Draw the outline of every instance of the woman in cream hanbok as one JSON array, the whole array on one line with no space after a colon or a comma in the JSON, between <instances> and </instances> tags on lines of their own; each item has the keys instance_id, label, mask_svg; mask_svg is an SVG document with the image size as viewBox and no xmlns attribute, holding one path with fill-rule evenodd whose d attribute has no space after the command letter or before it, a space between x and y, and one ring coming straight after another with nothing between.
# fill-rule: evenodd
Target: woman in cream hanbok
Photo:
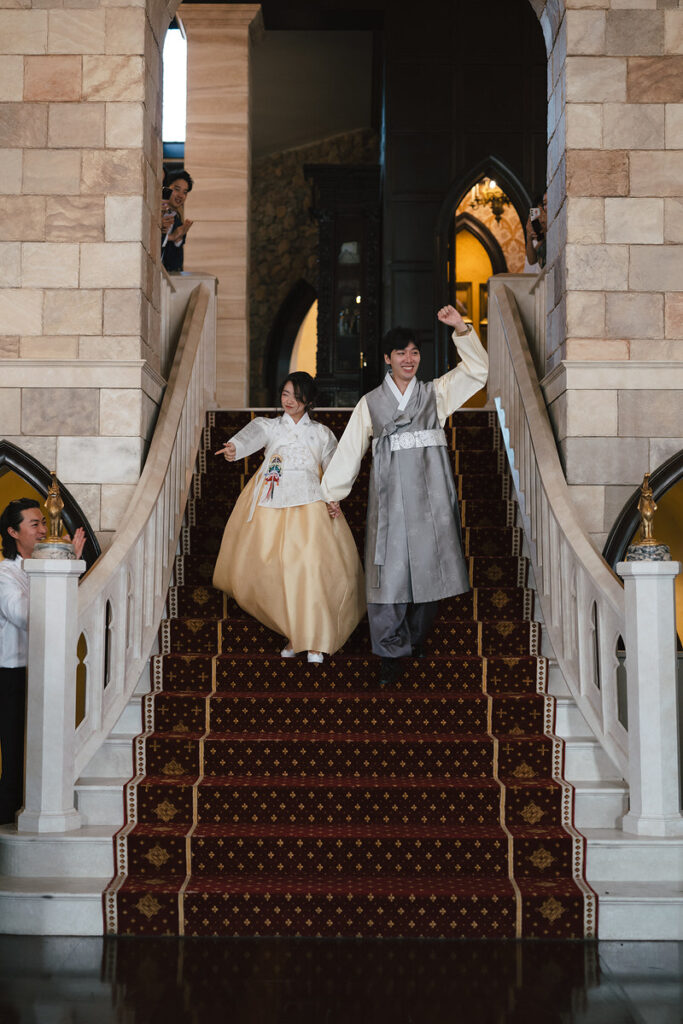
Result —
<instances>
[{"instance_id":1,"label":"woman in cream hanbok","mask_svg":"<svg viewBox=\"0 0 683 1024\"><path fill-rule=\"evenodd\" d=\"M343 645L365 612L364 581L360 560L349 527L343 517L332 519L320 492L320 480L338 444L331 430L308 417L315 397L315 381L306 373L296 372L285 381L280 392L284 415L276 418L256 417L215 453L235 462L265 447L265 460L241 493L227 522L214 572L213 585L233 597L243 609L266 626L288 638L281 656L290 657L306 649L309 662L322 662L324 653L332 654Z\"/></svg>"}]
</instances>

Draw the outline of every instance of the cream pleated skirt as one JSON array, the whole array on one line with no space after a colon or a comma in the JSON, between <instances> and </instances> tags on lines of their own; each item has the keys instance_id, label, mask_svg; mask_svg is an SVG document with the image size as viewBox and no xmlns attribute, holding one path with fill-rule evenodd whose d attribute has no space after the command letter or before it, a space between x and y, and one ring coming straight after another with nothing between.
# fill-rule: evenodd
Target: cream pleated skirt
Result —
<instances>
[{"instance_id":1,"label":"cream pleated skirt","mask_svg":"<svg viewBox=\"0 0 683 1024\"><path fill-rule=\"evenodd\" d=\"M344 644L366 611L363 571L352 535L344 517L331 519L323 501L286 508L267 508L257 505L252 520L248 521L256 478L252 478L240 495L226 525L213 576L213 586L227 593L249 614L288 640L295 651L312 650L332 654Z\"/></svg>"}]
</instances>

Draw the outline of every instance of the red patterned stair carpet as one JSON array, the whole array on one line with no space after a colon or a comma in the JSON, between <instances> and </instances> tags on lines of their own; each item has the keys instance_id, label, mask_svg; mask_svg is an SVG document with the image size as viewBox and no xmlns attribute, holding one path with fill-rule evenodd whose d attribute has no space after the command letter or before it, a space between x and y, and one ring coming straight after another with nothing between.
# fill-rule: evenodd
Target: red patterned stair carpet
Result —
<instances>
[{"instance_id":1,"label":"red patterned stair carpet","mask_svg":"<svg viewBox=\"0 0 683 1024\"><path fill-rule=\"evenodd\" d=\"M153 690L144 703L145 732L135 740L136 775L126 788L126 823L115 838L117 873L104 896L106 932L119 934L576 938L595 935L596 898L583 879L584 841L572 826L573 790L562 780L563 744L553 735L554 701L546 692L546 659L540 656L540 628L532 619L533 605L504 455L493 413L463 410L448 424L473 590L443 603L422 659L406 661L403 674L389 690L378 688L378 659L370 654L366 621L361 624L342 651L319 666L279 659L281 640L210 586L226 515L259 459L253 457L240 469L210 455L251 413L210 412L168 603L170 617L161 624L161 652L152 663ZM362 550L368 464L343 510ZM316 415L339 435L348 414L331 410Z\"/></svg>"}]
</instances>

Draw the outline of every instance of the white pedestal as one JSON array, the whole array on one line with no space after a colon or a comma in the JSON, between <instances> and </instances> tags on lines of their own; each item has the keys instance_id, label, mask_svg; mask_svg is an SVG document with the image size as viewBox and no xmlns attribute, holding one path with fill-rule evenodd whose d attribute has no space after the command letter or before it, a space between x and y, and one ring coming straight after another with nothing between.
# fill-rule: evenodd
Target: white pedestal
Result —
<instances>
[{"instance_id":1,"label":"white pedestal","mask_svg":"<svg viewBox=\"0 0 683 1024\"><path fill-rule=\"evenodd\" d=\"M625 584L627 701L628 713L630 810L622 822L623 831L635 834L655 836L683 835L683 820L679 788L679 747L676 678L677 665L674 581L681 569L681 563L668 561L620 562L615 569Z\"/></svg>"},{"instance_id":2,"label":"white pedestal","mask_svg":"<svg viewBox=\"0 0 683 1024\"><path fill-rule=\"evenodd\" d=\"M77 654L78 579L86 567L83 561L30 559L23 562L30 579L30 594L28 648L28 681L25 792L24 807L18 817L17 826L18 832L65 832L80 827L80 817L74 806L74 776L75 702Z\"/></svg>"}]
</instances>

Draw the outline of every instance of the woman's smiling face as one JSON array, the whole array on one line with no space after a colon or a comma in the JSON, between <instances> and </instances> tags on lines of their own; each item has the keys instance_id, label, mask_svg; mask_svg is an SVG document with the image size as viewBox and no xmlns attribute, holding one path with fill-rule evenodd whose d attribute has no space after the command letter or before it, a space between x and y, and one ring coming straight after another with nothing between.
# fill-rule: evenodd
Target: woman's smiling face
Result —
<instances>
[{"instance_id":1,"label":"woman's smiling face","mask_svg":"<svg viewBox=\"0 0 683 1024\"><path fill-rule=\"evenodd\" d=\"M281 393L281 403L284 410L295 422L299 421L306 411L304 403L299 400L296 396L292 382L286 381Z\"/></svg>"}]
</instances>

